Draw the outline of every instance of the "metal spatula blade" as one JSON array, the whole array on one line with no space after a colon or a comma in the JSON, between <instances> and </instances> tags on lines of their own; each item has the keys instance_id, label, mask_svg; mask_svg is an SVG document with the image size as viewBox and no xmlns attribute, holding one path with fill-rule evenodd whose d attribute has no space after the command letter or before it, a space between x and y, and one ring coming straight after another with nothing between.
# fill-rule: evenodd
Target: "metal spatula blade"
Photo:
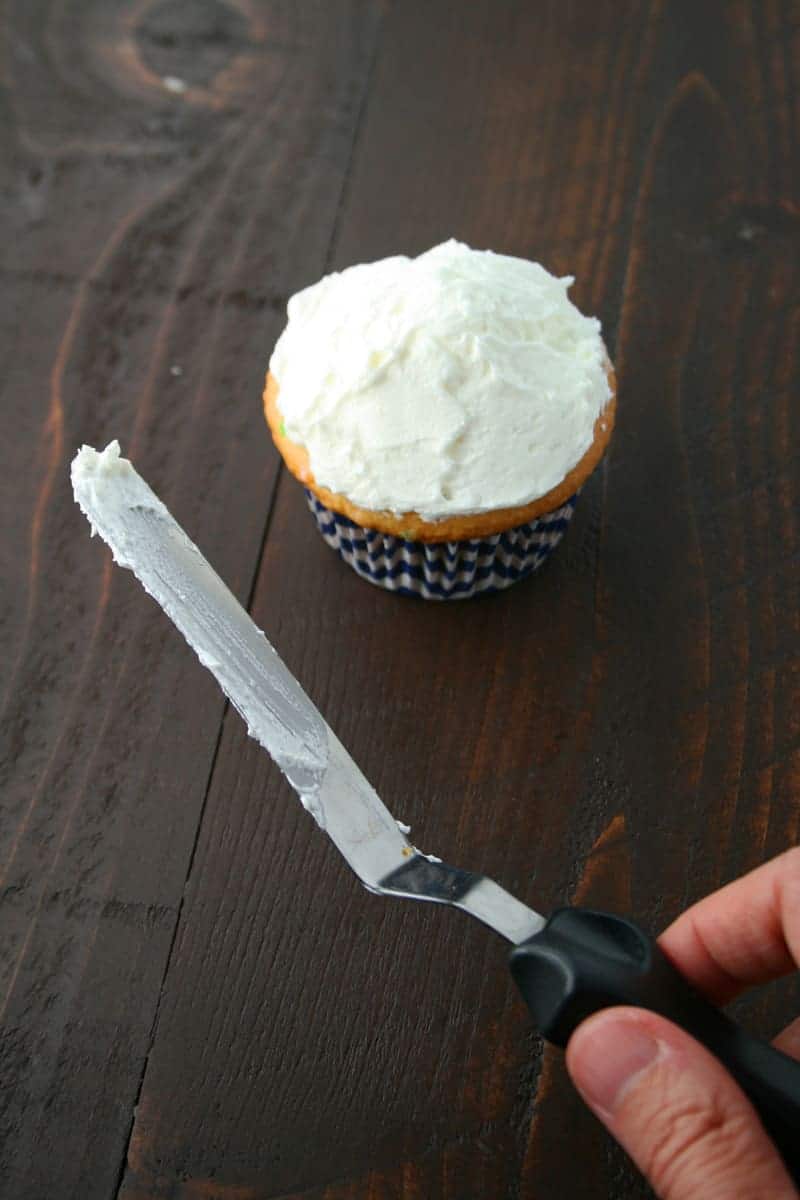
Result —
<instances>
[{"instance_id":1,"label":"metal spatula blade","mask_svg":"<svg viewBox=\"0 0 800 1200\"><path fill-rule=\"evenodd\" d=\"M130 569L173 622L247 724L249 733L267 750L314 817L367 888L374 892L453 905L480 919L516 945L543 927L545 920L488 878L449 866L416 850L357 766L264 635L155 494L112 442L101 454L86 445L73 460L72 481L76 500L94 529L110 547L117 563Z\"/></svg>"}]
</instances>

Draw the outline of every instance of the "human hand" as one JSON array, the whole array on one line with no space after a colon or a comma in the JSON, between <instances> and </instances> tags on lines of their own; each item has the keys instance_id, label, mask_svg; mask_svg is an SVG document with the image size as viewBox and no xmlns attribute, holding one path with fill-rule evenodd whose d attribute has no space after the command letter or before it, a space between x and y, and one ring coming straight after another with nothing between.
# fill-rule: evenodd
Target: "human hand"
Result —
<instances>
[{"instance_id":1,"label":"human hand","mask_svg":"<svg viewBox=\"0 0 800 1200\"><path fill-rule=\"evenodd\" d=\"M718 1060L681 1029L646 1009L619 1007L602 1011L583 1022L569 1041L566 1062L571 1078L584 1100L630 1155L663 1200L798 1200L799 1194L748 1100ZM682 914L658 940L663 951L696 989L718 1005L724 1005L748 987L787 975L800 964L800 847L786 853L709 896ZM800 1059L800 1017L777 1037L774 1044L786 1054Z\"/></svg>"}]
</instances>

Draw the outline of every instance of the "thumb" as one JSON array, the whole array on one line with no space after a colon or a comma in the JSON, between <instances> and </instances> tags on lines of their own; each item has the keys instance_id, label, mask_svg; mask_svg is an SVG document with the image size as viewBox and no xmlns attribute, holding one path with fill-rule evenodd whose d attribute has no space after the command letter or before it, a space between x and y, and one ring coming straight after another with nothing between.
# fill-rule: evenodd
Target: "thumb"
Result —
<instances>
[{"instance_id":1,"label":"thumb","mask_svg":"<svg viewBox=\"0 0 800 1200\"><path fill-rule=\"evenodd\" d=\"M717 1060L682 1030L647 1010L615 1007L586 1020L574 1033L567 1049L567 1069L581 1096L646 1175L661 1200L787 1200L797 1200L797 1194L779 1156L743 1093Z\"/></svg>"}]
</instances>

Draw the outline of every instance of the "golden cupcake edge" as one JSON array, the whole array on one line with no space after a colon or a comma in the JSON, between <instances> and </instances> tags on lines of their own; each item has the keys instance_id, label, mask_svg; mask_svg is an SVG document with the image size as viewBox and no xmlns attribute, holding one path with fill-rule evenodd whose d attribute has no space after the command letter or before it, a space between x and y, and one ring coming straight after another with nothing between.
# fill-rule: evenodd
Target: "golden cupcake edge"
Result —
<instances>
[{"instance_id":1,"label":"golden cupcake edge","mask_svg":"<svg viewBox=\"0 0 800 1200\"><path fill-rule=\"evenodd\" d=\"M306 448L287 437L278 403L279 383L269 371L263 395L264 413L274 442L290 472L328 508L361 526L410 541L433 543L462 541L487 537L523 525L559 508L580 489L602 458L611 437L616 413L616 377L610 359L606 369L612 396L596 420L592 443L576 465L554 489L525 505L493 510L482 513L457 515L434 521L426 520L414 511L399 514L387 511L366 509L352 503L349 499L318 484L311 469Z\"/></svg>"}]
</instances>

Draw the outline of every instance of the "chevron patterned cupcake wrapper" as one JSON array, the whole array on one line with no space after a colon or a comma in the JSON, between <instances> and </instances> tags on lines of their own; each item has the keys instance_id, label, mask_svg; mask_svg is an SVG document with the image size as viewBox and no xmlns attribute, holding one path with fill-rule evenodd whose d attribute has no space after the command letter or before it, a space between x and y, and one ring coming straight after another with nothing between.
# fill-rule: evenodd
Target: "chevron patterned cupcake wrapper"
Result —
<instances>
[{"instance_id":1,"label":"chevron patterned cupcake wrapper","mask_svg":"<svg viewBox=\"0 0 800 1200\"><path fill-rule=\"evenodd\" d=\"M360 576L372 583L398 593L433 600L467 599L477 594L501 590L526 577L542 565L565 533L574 511L577 494L568 499L561 507L532 521L486 538L442 543L421 543L366 529L324 506L311 491L306 491L308 502L323 538Z\"/></svg>"}]
</instances>

